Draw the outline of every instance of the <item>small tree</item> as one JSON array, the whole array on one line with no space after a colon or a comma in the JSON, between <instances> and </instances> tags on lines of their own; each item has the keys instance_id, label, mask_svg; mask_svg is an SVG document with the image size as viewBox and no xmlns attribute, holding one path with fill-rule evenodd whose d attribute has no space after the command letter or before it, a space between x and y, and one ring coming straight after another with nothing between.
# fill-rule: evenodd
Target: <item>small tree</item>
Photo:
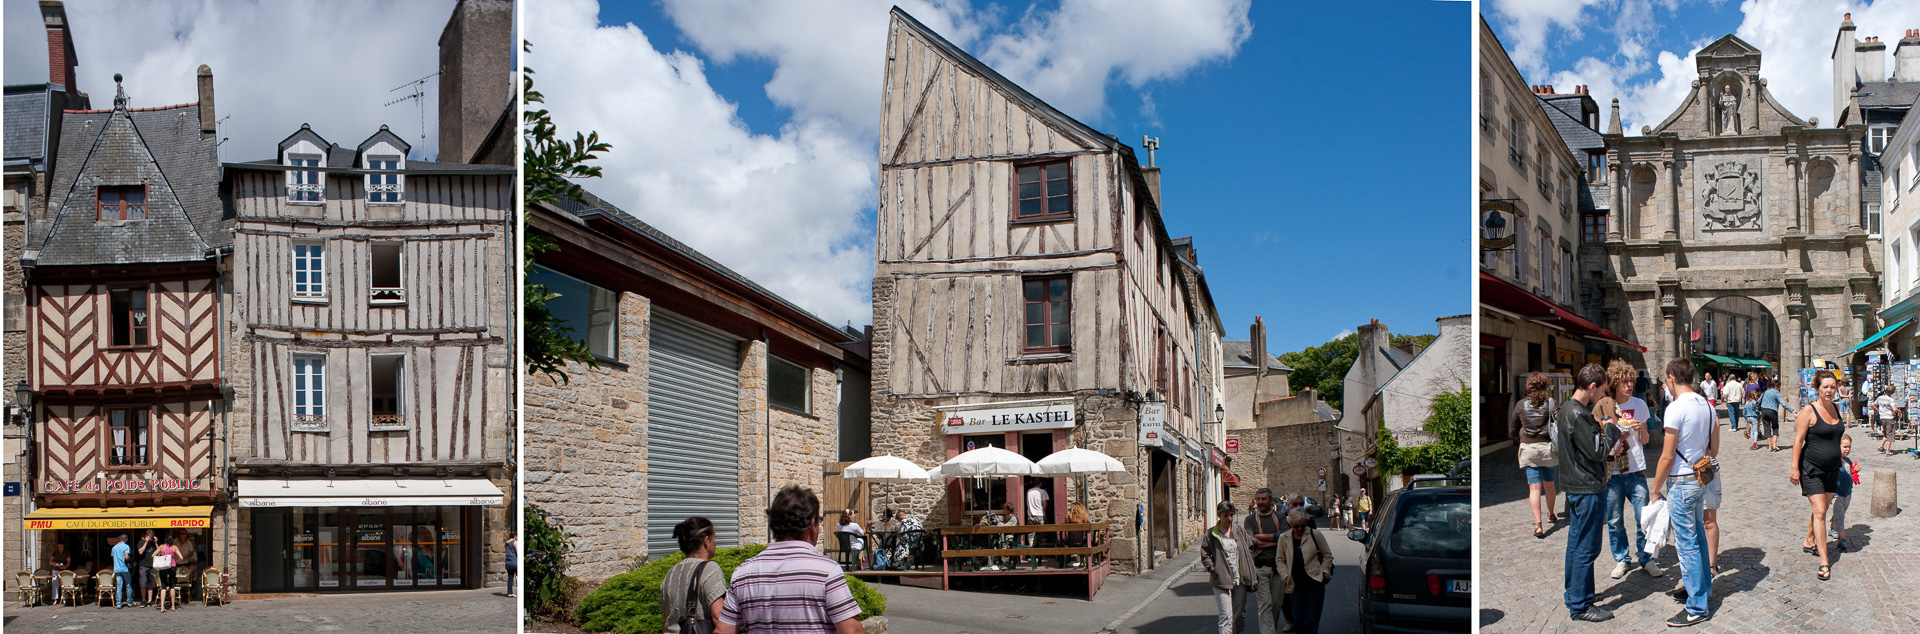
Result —
<instances>
[{"instance_id":1,"label":"small tree","mask_svg":"<svg viewBox=\"0 0 1920 634\"><path fill-rule=\"evenodd\" d=\"M551 517L542 509L528 503L524 508L524 522L527 535L523 545L525 549L522 566L525 590L522 597L527 616L563 620L571 614L572 595L581 583L565 575L568 565L567 559L572 547L571 538L558 518Z\"/></svg>"},{"instance_id":2,"label":"small tree","mask_svg":"<svg viewBox=\"0 0 1920 634\"><path fill-rule=\"evenodd\" d=\"M610 144L600 141L597 132L578 133L572 142L559 137L548 110L534 106L543 103L543 95L534 89L533 69L526 68L523 75L523 159L524 190L523 227L532 224L526 209L540 204L558 206L566 202L582 202L584 191L574 180L600 177L602 168L587 163L598 158L597 153L610 151ZM564 369L569 361L597 367L597 360L566 324L551 314L545 304L561 295L551 292L545 285L528 282L523 287L523 326L524 360L527 372L540 372L562 383L569 381ZM529 275L537 255L559 250L549 238L528 233L524 242L523 267ZM523 43L523 50L530 52L530 43Z\"/></svg>"}]
</instances>

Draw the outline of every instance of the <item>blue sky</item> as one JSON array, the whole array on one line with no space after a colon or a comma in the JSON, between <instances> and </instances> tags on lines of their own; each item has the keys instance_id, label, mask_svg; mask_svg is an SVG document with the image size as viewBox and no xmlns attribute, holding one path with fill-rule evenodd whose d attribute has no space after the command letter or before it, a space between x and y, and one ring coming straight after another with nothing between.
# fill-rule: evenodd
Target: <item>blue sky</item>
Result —
<instances>
[{"instance_id":1,"label":"blue sky","mask_svg":"<svg viewBox=\"0 0 1920 634\"><path fill-rule=\"evenodd\" d=\"M1920 27L1920 2L1885 0L1879 2L1780 0L1713 1L1653 0L1484 0L1481 10L1529 84L1554 84L1561 93L1571 92L1574 85L1586 85L1605 111L1610 100L1620 98L1624 128L1631 136L1644 125L1655 125L1677 109L1696 74L1692 52L1730 32L1762 51L1761 76L1768 81L1767 88L1782 105L1803 118L1817 117L1825 127L1834 123L1831 55L1842 16L1851 12L1860 39L1878 35L1891 51L1906 29Z\"/></svg>"},{"instance_id":2,"label":"blue sky","mask_svg":"<svg viewBox=\"0 0 1920 634\"><path fill-rule=\"evenodd\" d=\"M1471 311L1469 227L1453 209L1470 203L1470 4L1459 2L1402 2L1357 13L1337 3L1307 4L1226 0L1193 4L1180 16L1154 15L1157 3L1045 2L1033 5L926 1L901 5L945 36L1076 118L1137 148L1143 134L1160 137L1164 206L1172 235L1192 235L1229 336L1242 339L1256 314L1268 322L1271 349L1282 352L1320 343L1376 318L1402 333L1435 333L1434 318ZM677 1L592 4L583 0L554 0L529 13L526 30L535 47L527 59L561 129L597 129L614 144L603 180L588 187L831 321L865 324L872 266L875 148L886 2L828 2L803 14L769 16L731 3ZM578 68L576 49L621 72ZM654 111L675 125L635 121L635 111ZM767 242L752 233L813 232ZM781 191L789 201L749 190L802 184ZM663 172L659 177L622 175L621 170ZM591 87L622 83L615 95ZM671 147L687 154L662 158Z\"/></svg>"}]
</instances>

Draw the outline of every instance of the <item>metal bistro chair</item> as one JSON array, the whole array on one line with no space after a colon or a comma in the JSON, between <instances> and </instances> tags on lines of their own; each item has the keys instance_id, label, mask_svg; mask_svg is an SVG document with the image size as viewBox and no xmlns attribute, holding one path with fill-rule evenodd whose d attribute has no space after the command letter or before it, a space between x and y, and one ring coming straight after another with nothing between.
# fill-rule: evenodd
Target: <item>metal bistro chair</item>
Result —
<instances>
[{"instance_id":1,"label":"metal bistro chair","mask_svg":"<svg viewBox=\"0 0 1920 634\"><path fill-rule=\"evenodd\" d=\"M57 573L56 580L59 585L61 603L77 606L81 598L81 588L78 581L79 577L74 571L64 570Z\"/></svg>"},{"instance_id":2,"label":"metal bistro chair","mask_svg":"<svg viewBox=\"0 0 1920 634\"><path fill-rule=\"evenodd\" d=\"M95 582L95 591L97 595L97 602L104 607L111 607L116 599L115 574L110 570L100 570L93 575Z\"/></svg>"},{"instance_id":3,"label":"metal bistro chair","mask_svg":"<svg viewBox=\"0 0 1920 634\"><path fill-rule=\"evenodd\" d=\"M16 581L22 604L22 607L32 607L40 602L41 595L40 588L32 572L28 571L18 571L16 575Z\"/></svg>"},{"instance_id":4,"label":"metal bistro chair","mask_svg":"<svg viewBox=\"0 0 1920 634\"><path fill-rule=\"evenodd\" d=\"M224 606L227 602L227 595L223 572L219 569L209 568L201 573L203 605L211 606L216 599Z\"/></svg>"}]
</instances>

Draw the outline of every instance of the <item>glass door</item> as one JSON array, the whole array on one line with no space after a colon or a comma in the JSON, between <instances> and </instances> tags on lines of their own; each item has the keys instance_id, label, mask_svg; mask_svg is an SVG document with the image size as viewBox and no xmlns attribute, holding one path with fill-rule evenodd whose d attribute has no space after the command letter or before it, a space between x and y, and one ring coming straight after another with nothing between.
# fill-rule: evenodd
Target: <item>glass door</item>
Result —
<instances>
[{"instance_id":1,"label":"glass door","mask_svg":"<svg viewBox=\"0 0 1920 634\"><path fill-rule=\"evenodd\" d=\"M439 507L437 510L440 517L438 528L439 532L439 554L438 558L439 582L441 586L462 586L462 574L466 562L462 539L464 511L467 507Z\"/></svg>"},{"instance_id":2,"label":"glass door","mask_svg":"<svg viewBox=\"0 0 1920 634\"><path fill-rule=\"evenodd\" d=\"M392 567L392 558L389 553L387 532L388 520L386 509L368 508L355 510L351 515L354 520L353 540L347 562L354 589L369 589L389 587Z\"/></svg>"},{"instance_id":3,"label":"glass door","mask_svg":"<svg viewBox=\"0 0 1920 634\"><path fill-rule=\"evenodd\" d=\"M317 509L318 525L316 529L316 547L317 587L321 589L336 589L340 587L343 575L342 552L345 540L345 536L342 523L347 513L337 508Z\"/></svg>"},{"instance_id":4,"label":"glass door","mask_svg":"<svg viewBox=\"0 0 1920 634\"><path fill-rule=\"evenodd\" d=\"M418 551L414 543L413 511L410 507L392 508L390 524L390 545L394 571L392 581L393 587L414 587L419 572L413 557Z\"/></svg>"},{"instance_id":5,"label":"glass door","mask_svg":"<svg viewBox=\"0 0 1920 634\"><path fill-rule=\"evenodd\" d=\"M288 513L283 509L260 509L252 512L252 538L253 592L282 592L288 589L288 562L290 547L288 531Z\"/></svg>"},{"instance_id":6,"label":"glass door","mask_svg":"<svg viewBox=\"0 0 1920 634\"><path fill-rule=\"evenodd\" d=\"M315 509L297 508L292 510L289 524L292 531L291 566L293 588L309 590L317 587L317 533L319 517Z\"/></svg>"}]
</instances>

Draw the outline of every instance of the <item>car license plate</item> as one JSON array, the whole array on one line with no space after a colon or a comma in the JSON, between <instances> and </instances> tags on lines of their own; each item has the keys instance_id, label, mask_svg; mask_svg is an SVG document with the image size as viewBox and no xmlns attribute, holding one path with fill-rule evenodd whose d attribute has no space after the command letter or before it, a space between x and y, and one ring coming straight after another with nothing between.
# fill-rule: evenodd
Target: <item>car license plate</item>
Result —
<instances>
[{"instance_id":1,"label":"car license plate","mask_svg":"<svg viewBox=\"0 0 1920 634\"><path fill-rule=\"evenodd\" d=\"M1464 594L1470 593L1471 579L1454 579L1448 581L1448 592Z\"/></svg>"}]
</instances>

